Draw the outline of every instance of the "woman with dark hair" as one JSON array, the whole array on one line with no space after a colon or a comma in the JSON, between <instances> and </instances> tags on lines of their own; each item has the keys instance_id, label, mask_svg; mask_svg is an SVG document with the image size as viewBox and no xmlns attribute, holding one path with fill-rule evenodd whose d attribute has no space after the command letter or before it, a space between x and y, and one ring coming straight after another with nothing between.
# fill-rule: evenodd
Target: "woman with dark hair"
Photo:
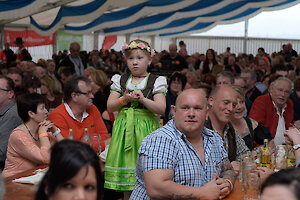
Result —
<instances>
[{"instance_id":1,"label":"woman with dark hair","mask_svg":"<svg viewBox=\"0 0 300 200\"><path fill-rule=\"evenodd\" d=\"M88 145L78 141L64 140L57 143L51 148L51 158L48 170L42 181L36 194L35 200L46 200L50 199L61 200L78 199L99 200L101 199L102 177L98 157L94 150Z\"/></svg>"},{"instance_id":2,"label":"woman with dark hair","mask_svg":"<svg viewBox=\"0 0 300 200\"><path fill-rule=\"evenodd\" d=\"M204 62L200 63L200 70L202 70L202 74L210 73L215 65L219 64L218 63L216 59L215 51L212 49L208 49L206 53L206 58Z\"/></svg>"},{"instance_id":3,"label":"woman with dark hair","mask_svg":"<svg viewBox=\"0 0 300 200\"><path fill-rule=\"evenodd\" d=\"M55 142L63 139L62 134L61 136L60 131L54 124L47 120L48 112L45 106L45 101L43 97L39 94L34 93L32 94L26 94L22 95L17 98L17 107L20 118L25 122L13 130L10 136L8 143L7 153L7 157L3 174L4 177L8 177L35 167L40 164L48 164L50 159L50 153L49 149Z\"/></svg>"},{"instance_id":4,"label":"woman with dark hair","mask_svg":"<svg viewBox=\"0 0 300 200\"><path fill-rule=\"evenodd\" d=\"M300 200L300 171L299 167L294 169L285 169L271 175L264 181L261 187L261 200L275 200L279 199L292 200Z\"/></svg>"},{"instance_id":5,"label":"woman with dark hair","mask_svg":"<svg viewBox=\"0 0 300 200\"><path fill-rule=\"evenodd\" d=\"M165 124L172 118L172 114L170 114L171 108L171 106L174 106L178 95L183 91L187 81L186 76L182 74L179 72L175 72L170 76L168 86L168 90L166 94L166 108L164 117L163 122L163 124Z\"/></svg>"}]
</instances>

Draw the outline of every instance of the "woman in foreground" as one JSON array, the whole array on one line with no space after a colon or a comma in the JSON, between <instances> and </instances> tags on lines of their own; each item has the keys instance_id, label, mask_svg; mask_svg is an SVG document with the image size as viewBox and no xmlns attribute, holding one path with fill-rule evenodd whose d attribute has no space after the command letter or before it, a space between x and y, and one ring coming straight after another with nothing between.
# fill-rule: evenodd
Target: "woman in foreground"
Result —
<instances>
[{"instance_id":1,"label":"woman in foreground","mask_svg":"<svg viewBox=\"0 0 300 200\"><path fill-rule=\"evenodd\" d=\"M101 200L101 191L102 177L98 157L92 148L88 145L78 141L68 140L64 140L52 146L51 153L51 158L49 168L40 185L36 195L35 200L69 200L73 199L90 200Z\"/></svg>"}]
</instances>

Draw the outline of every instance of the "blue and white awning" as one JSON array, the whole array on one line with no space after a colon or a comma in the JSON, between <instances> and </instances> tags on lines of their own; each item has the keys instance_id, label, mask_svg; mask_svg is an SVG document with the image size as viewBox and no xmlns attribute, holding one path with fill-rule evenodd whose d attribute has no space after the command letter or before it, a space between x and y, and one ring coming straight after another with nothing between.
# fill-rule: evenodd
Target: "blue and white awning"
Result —
<instances>
[{"instance_id":1,"label":"blue and white awning","mask_svg":"<svg viewBox=\"0 0 300 200\"><path fill-rule=\"evenodd\" d=\"M37 17L30 17L30 23L33 29L39 33L47 36L63 26L67 32L79 33L83 33L95 31L100 31L107 35L118 34L153 35L168 36L175 36L191 34L191 33L207 31L218 24L225 24L238 22L252 17L263 11L270 10L279 10L300 3L300 0L94 0L78 6L61 6L55 18L52 23L46 26L40 24ZM42 2L41 0L21 1L35 3ZM22 0L11 0L6 2L14 1L17 2ZM0 10L0 17L3 12L9 12Z\"/></svg>"}]
</instances>

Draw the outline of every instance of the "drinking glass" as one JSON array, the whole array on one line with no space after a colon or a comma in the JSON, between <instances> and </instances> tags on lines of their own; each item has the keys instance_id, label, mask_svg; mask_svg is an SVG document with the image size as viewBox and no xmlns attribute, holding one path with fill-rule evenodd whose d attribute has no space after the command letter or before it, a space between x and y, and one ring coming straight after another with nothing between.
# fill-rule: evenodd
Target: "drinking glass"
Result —
<instances>
[{"instance_id":1,"label":"drinking glass","mask_svg":"<svg viewBox=\"0 0 300 200\"><path fill-rule=\"evenodd\" d=\"M277 145L275 151L275 171L279 171L279 170L287 168L287 152L286 145Z\"/></svg>"},{"instance_id":2,"label":"drinking glass","mask_svg":"<svg viewBox=\"0 0 300 200\"><path fill-rule=\"evenodd\" d=\"M243 174L244 166L248 163L253 163L253 159L250 153L246 153L248 154L244 154L240 156L240 161L241 159L240 164L239 179L242 184L243 182Z\"/></svg>"},{"instance_id":3,"label":"drinking glass","mask_svg":"<svg viewBox=\"0 0 300 200\"><path fill-rule=\"evenodd\" d=\"M254 162L250 163L251 162L244 164L243 173L243 180L244 196L244 200L257 200L259 199L259 195L260 181L259 174L257 170L256 164Z\"/></svg>"},{"instance_id":4,"label":"drinking glass","mask_svg":"<svg viewBox=\"0 0 300 200\"><path fill-rule=\"evenodd\" d=\"M91 140L91 145L93 149L94 149L97 154L100 154L101 152L101 136L98 134L90 134Z\"/></svg>"}]
</instances>

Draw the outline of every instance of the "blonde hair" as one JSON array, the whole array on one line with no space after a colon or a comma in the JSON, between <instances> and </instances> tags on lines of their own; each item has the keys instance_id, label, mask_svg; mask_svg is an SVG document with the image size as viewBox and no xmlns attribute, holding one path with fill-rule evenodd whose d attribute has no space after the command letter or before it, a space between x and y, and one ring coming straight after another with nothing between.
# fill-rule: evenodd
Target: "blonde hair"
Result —
<instances>
[{"instance_id":1,"label":"blonde hair","mask_svg":"<svg viewBox=\"0 0 300 200\"><path fill-rule=\"evenodd\" d=\"M90 76L93 82L99 86L100 86L100 90L102 93L104 89L108 84L108 78L105 72L101 70L94 70L96 71L91 71L91 72Z\"/></svg>"},{"instance_id":2,"label":"blonde hair","mask_svg":"<svg viewBox=\"0 0 300 200\"><path fill-rule=\"evenodd\" d=\"M238 98L243 99L241 100L245 101L245 95L243 89L239 86L235 85L231 85L231 87L236 93Z\"/></svg>"},{"instance_id":3,"label":"blonde hair","mask_svg":"<svg viewBox=\"0 0 300 200\"><path fill-rule=\"evenodd\" d=\"M45 75L44 77L40 78L40 80L41 84L46 86L48 88L49 92L51 95L52 96L56 96L62 94L62 89L58 87L58 86L55 82L54 78L49 75Z\"/></svg>"}]
</instances>

